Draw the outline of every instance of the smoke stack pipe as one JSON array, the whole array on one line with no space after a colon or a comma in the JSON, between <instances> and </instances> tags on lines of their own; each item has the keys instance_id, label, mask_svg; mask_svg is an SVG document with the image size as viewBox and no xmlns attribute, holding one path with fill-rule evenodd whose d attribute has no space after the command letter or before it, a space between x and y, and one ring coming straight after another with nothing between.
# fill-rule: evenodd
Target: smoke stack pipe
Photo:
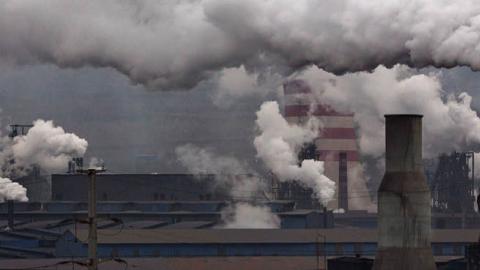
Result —
<instances>
[{"instance_id":1,"label":"smoke stack pipe","mask_svg":"<svg viewBox=\"0 0 480 270\"><path fill-rule=\"evenodd\" d=\"M14 201L12 200L7 200L7 211L8 227L10 230L14 230Z\"/></svg>"},{"instance_id":2,"label":"smoke stack pipe","mask_svg":"<svg viewBox=\"0 0 480 270\"><path fill-rule=\"evenodd\" d=\"M431 248L431 210L430 205L431 197L424 173L422 159L422 115L386 115L386 171L378 191L378 247L373 269L378 270L432 270L436 269Z\"/></svg>"}]
</instances>

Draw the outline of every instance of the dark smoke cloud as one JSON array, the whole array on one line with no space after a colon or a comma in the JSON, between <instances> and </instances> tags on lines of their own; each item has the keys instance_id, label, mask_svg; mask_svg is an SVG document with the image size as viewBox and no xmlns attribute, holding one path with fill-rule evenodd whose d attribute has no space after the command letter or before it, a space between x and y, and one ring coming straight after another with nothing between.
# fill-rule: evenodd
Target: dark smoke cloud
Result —
<instances>
[{"instance_id":1,"label":"dark smoke cloud","mask_svg":"<svg viewBox=\"0 0 480 270\"><path fill-rule=\"evenodd\" d=\"M435 66L439 67L468 66L476 70L480 68L480 59L477 46L480 40L480 2L474 0L446 1L413 0L405 1L380 1L331 0L323 1L301 0L296 1L284 0L271 1L247 0L242 1L232 0L123 1L109 0L88 2L77 0L70 1L54 0L37 1L33 0L8 0L0 2L0 56L4 62L19 64L42 63L52 63L61 67L111 67L128 76L132 82L146 85L151 89L165 89L190 88L225 68L244 66L247 71L256 73L269 72L286 74L312 64L331 72L338 73L371 70L379 65L392 66L400 62L415 67Z\"/></svg>"}]
</instances>

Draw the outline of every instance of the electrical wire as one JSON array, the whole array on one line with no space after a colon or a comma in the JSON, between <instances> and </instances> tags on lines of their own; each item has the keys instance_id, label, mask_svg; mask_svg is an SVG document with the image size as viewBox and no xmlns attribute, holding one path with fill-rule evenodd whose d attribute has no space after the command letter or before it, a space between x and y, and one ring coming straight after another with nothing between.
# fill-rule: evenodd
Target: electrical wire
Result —
<instances>
[{"instance_id":1,"label":"electrical wire","mask_svg":"<svg viewBox=\"0 0 480 270\"><path fill-rule=\"evenodd\" d=\"M22 267L16 268L18 267L8 268L0 268L0 270L36 270L47 269L56 268L59 266L71 264L74 265L78 265L82 267L88 267L89 265L88 260L87 262L79 260L75 260L71 259L73 260L65 260L50 264L26 267ZM129 265L128 261L122 258L118 257L111 257L113 258L103 259L99 259L98 261L98 265L100 265L109 262L114 262L119 263L124 265L124 270L128 270L129 266Z\"/></svg>"}]
</instances>

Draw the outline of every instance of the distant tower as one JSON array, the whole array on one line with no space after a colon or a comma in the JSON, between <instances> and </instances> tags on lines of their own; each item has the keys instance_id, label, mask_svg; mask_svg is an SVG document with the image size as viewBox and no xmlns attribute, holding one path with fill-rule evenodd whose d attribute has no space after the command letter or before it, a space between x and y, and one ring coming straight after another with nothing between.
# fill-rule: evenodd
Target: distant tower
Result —
<instances>
[{"instance_id":1,"label":"distant tower","mask_svg":"<svg viewBox=\"0 0 480 270\"><path fill-rule=\"evenodd\" d=\"M354 126L354 118L352 113L341 113L334 110L326 104L315 103L311 89L305 81L301 80L292 80L284 83L284 92L285 100L284 115L288 122L294 124L303 124L309 119L309 115L316 117L321 121L323 128L314 143L315 147L315 159L324 161L325 175L336 182L337 192L335 198L329 203L328 208L335 209L341 208L345 210L349 210L366 209L371 207L370 197L367 189L361 165L359 162L359 157Z\"/></svg>"},{"instance_id":2,"label":"distant tower","mask_svg":"<svg viewBox=\"0 0 480 270\"><path fill-rule=\"evenodd\" d=\"M10 126L10 130L9 137L12 138L19 136L22 136L27 134L29 129L34 126L30 124L13 124L11 125Z\"/></svg>"},{"instance_id":3,"label":"distant tower","mask_svg":"<svg viewBox=\"0 0 480 270\"><path fill-rule=\"evenodd\" d=\"M430 180L433 205L433 211L437 212L452 213L470 213L474 212L475 191L474 182L474 174L473 170L474 164L474 156L472 152L468 152L462 153L454 152L448 155L444 153L438 157L438 164L436 169Z\"/></svg>"}]
</instances>

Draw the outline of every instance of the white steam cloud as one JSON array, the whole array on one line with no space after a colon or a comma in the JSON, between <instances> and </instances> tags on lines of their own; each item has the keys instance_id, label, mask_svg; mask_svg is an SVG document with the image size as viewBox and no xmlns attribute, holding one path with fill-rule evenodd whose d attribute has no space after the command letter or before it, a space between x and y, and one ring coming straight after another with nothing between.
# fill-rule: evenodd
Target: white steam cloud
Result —
<instances>
[{"instance_id":1,"label":"white steam cloud","mask_svg":"<svg viewBox=\"0 0 480 270\"><path fill-rule=\"evenodd\" d=\"M208 149L198 147L191 144L176 147L176 152L177 158L184 167L191 173L198 175L213 174L217 185L226 187L233 199L236 203L221 210L221 215L222 223L220 228L240 228L244 229L251 228L280 228L280 219L276 214L272 213L268 206L255 205L250 202L265 199L267 186L263 179L254 172L245 164L233 157L229 156L221 156Z\"/></svg>"},{"instance_id":2,"label":"white steam cloud","mask_svg":"<svg viewBox=\"0 0 480 270\"><path fill-rule=\"evenodd\" d=\"M480 142L480 119L471 107L472 98L465 92L456 96L452 94L445 94L437 74L414 74L404 66L397 66L391 69L379 67L371 73L364 72L337 76L316 68L309 69L302 76L313 88L318 102L326 103L333 106L338 110L347 110L355 113L354 117L358 126L360 150L364 154L379 158L384 152L384 114L402 114L407 113L424 115L423 128L423 147L424 157L434 157L442 153L448 153L452 151L467 151Z\"/></svg>"},{"instance_id":3,"label":"white steam cloud","mask_svg":"<svg viewBox=\"0 0 480 270\"><path fill-rule=\"evenodd\" d=\"M26 64L37 63L52 63L61 67L80 67L84 66L111 67L126 75L133 81L154 89L188 88L224 69L243 66L249 72L286 74L312 64L330 72L338 73L372 70L381 64L390 67L398 63L416 67L434 66L443 67L466 65L476 70L480 69L480 56L477 46L480 42L480 2L475 0L441 1L424 0L394 1L373 0L369 1L341 0L314 1L308 0L241 0L120 1L112 0L86 2L79 0L66 1L58 0L5 0L0 3L0 57L4 63Z\"/></svg>"},{"instance_id":4,"label":"white steam cloud","mask_svg":"<svg viewBox=\"0 0 480 270\"><path fill-rule=\"evenodd\" d=\"M251 228L260 229L271 229L280 228L281 222L280 218L276 214L272 213L270 208L266 206L254 206L249 204L243 203L237 203L231 207L226 209L222 213L222 219L225 223L221 228L238 229L247 229Z\"/></svg>"},{"instance_id":5,"label":"white steam cloud","mask_svg":"<svg viewBox=\"0 0 480 270\"><path fill-rule=\"evenodd\" d=\"M324 171L323 162L314 160L303 160L299 167L297 155L300 148L306 143L310 143L317 137L320 127L315 118L311 118L307 123L305 127L289 124L280 113L278 103L273 101L263 103L260 109L257 113L257 118L256 123L260 133L255 139L254 142L258 157L262 159L270 170L277 176L280 181L288 181L297 180L305 186L311 188L318 199L325 205L333 198L335 191L335 183L328 178L323 173Z\"/></svg>"},{"instance_id":6,"label":"white steam cloud","mask_svg":"<svg viewBox=\"0 0 480 270\"><path fill-rule=\"evenodd\" d=\"M33 122L33 127L29 129L28 133L23 136L18 136L14 138L11 148L15 164L20 167L28 167L33 165L37 165L42 169L50 173L65 171L66 164L74 157L80 157L84 155L88 145L87 141L72 133L66 133L62 127L54 126L53 121L45 121L40 119Z\"/></svg>"},{"instance_id":7,"label":"white steam cloud","mask_svg":"<svg viewBox=\"0 0 480 270\"><path fill-rule=\"evenodd\" d=\"M26 193L26 188L25 188L21 185L15 182L13 182L9 179L0 177L0 202L3 202L7 200L11 200L20 201L24 202L29 200L28 199Z\"/></svg>"},{"instance_id":8,"label":"white steam cloud","mask_svg":"<svg viewBox=\"0 0 480 270\"><path fill-rule=\"evenodd\" d=\"M20 135L11 139L7 137L1 137L0 163L2 176L16 177L21 176L26 174L35 166L48 173L61 172L66 169L68 162L74 157L82 157L85 153L88 145L87 141L72 133L66 133L61 127L55 126L52 121L45 121L40 119L33 122L33 126L29 130L26 135ZM27 201L26 188L17 183L13 182L7 178L0 177L0 201L9 199L23 201Z\"/></svg>"},{"instance_id":9,"label":"white steam cloud","mask_svg":"<svg viewBox=\"0 0 480 270\"><path fill-rule=\"evenodd\" d=\"M249 73L244 66L237 68L225 68L218 77L217 85L214 89L213 101L216 106L221 107L228 107L235 101L244 97L253 96L257 96L264 97L274 89L277 89L281 84L283 77L274 74L258 73Z\"/></svg>"}]
</instances>

